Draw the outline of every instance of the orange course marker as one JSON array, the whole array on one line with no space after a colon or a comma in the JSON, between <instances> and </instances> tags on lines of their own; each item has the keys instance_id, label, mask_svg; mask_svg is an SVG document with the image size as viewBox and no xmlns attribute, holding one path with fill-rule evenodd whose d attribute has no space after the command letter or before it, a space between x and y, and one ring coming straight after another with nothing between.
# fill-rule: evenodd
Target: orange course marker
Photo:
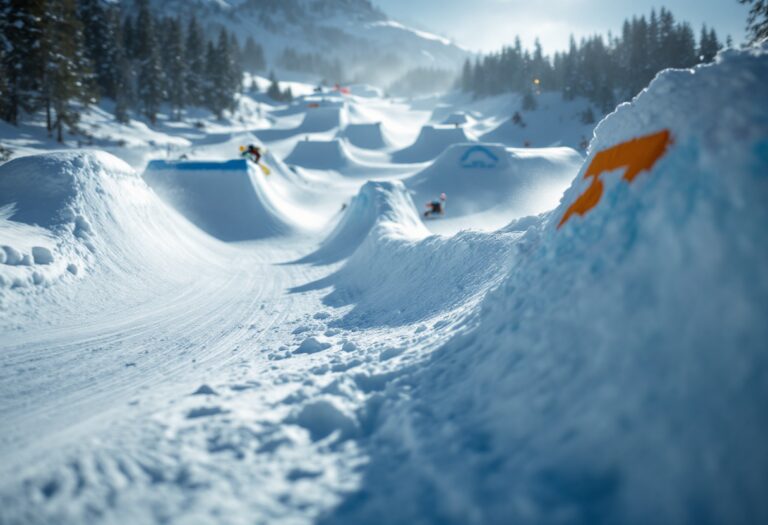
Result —
<instances>
[{"instance_id":1,"label":"orange course marker","mask_svg":"<svg viewBox=\"0 0 768 525\"><path fill-rule=\"evenodd\" d=\"M558 229L564 225L570 218L574 214L584 215L600 202L604 187L600 177L602 173L626 167L623 177L630 184L640 172L650 170L654 165L666 152L668 148L673 142L670 131L665 129L659 132L642 137L633 139L597 153L585 173L584 178L592 177L592 184L572 204L566 211L558 225Z\"/></svg>"}]
</instances>

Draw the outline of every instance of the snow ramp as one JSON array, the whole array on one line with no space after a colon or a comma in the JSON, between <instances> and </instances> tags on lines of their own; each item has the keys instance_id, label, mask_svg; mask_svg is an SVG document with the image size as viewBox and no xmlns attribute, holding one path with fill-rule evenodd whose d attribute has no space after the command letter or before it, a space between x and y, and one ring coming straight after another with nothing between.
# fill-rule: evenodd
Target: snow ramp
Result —
<instances>
[{"instance_id":1,"label":"snow ramp","mask_svg":"<svg viewBox=\"0 0 768 525\"><path fill-rule=\"evenodd\" d=\"M296 226L289 218L285 204L277 198L265 175L244 158L225 162L151 161L146 168L144 179L160 196L201 229L220 240L229 241L242 241L284 235L294 230Z\"/></svg>"},{"instance_id":2,"label":"snow ramp","mask_svg":"<svg viewBox=\"0 0 768 525\"><path fill-rule=\"evenodd\" d=\"M389 147L390 143L385 137L381 122L370 123L348 124L339 134L339 138L345 138L351 145L364 149L383 149Z\"/></svg>"},{"instance_id":3,"label":"snow ramp","mask_svg":"<svg viewBox=\"0 0 768 525\"><path fill-rule=\"evenodd\" d=\"M184 258L191 254L207 256L214 242L167 206L148 188L143 180L124 162L107 153L95 151L75 151L43 154L17 158L0 166L0 303L5 289L26 290L60 281L78 279L89 272L109 267L120 267L124 272L127 265L135 268L166 267L171 259Z\"/></svg>"},{"instance_id":4,"label":"snow ramp","mask_svg":"<svg viewBox=\"0 0 768 525\"><path fill-rule=\"evenodd\" d=\"M304 109L304 119L298 127L285 129L268 129L256 130L252 132L261 140L268 141L283 140L294 136L303 134L328 132L343 127L347 120L347 112L344 105L328 103L321 105L319 103L309 103Z\"/></svg>"},{"instance_id":5,"label":"snow ramp","mask_svg":"<svg viewBox=\"0 0 768 525\"><path fill-rule=\"evenodd\" d=\"M298 262L328 264L348 257L355 252L377 226L383 226L397 230L403 236L409 238L418 238L428 234L421 221L410 196L400 181L384 182L367 181L346 208L340 221L323 242L318 250Z\"/></svg>"},{"instance_id":6,"label":"snow ramp","mask_svg":"<svg viewBox=\"0 0 768 525\"><path fill-rule=\"evenodd\" d=\"M304 263L327 264L346 259L341 267L330 276L293 290L298 291L333 288L323 299L324 304L334 307L351 307L337 325L343 328L385 326L398 326L427 321L442 312L457 313L475 307L487 289L500 281L515 247L512 241L520 234L496 233L490 235L468 231L449 237L430 234L421 221L408 192L400 181L392 182L369 182L364 185L345 212L344 216L316 252L299 261Z\"/></svg>"},{"instance_id":7,"label":"snow ramp","mask_svg":"<svg viewBox=\"0 0 768 525\"><path fill-rule=\"evenodd\" d=\"M413 192L416 203L420 205L435 199L444 191L448 197L446 209L449 216L453 217L472 214L499 207L509 210L508 220L521 216L541 213L554 207L577 173L583 161L582 156L570 148L510 149L500 144L466 143L452 145L427 168L406 180L407 187Z\"/></svg>"},{"instance_id":8,"label":"snow ramp","mask_svg":"<svg viewBox=\"0 0 768 525\"><path fill-rule=\"evenodd\" d=\"M285 163L299 166L310 169L329 170L339 170L347 167L354 162L350 159L350 153L344 145L339 139L334 139L330 140L305 140L297 142L293 150L285 159Z\"/></svg>"},{"instance_id":9,"label":"snow ramp","mask_svg":"<svg viewBox=\"0 0 768 525\"><path fill-rule=\"evenodd\" d=\"M377 443L360 491L371 497L343 502L332 523L366 523L385 512L391 522L522 523L768 523L768 410L768 322L768 206L768 46L749 50L721 52L714 65L662 72L632 103L623 104L597 126L587 161L558 207L525 230L503 283L485 299L480 316L401 382L415 386L406 399L387 393L371 441ZM438 508L424 494L463 494Z\"/></svg>"},{"instance_id":10,"label":"snow ramp","mask_svg":"<svg viewBox=\"0 0 768 525\"><path fill-rule=\"evenodd\" d=\"M343 125L345 121L345 111L343 106L326 107L309 108L306 112L303 121L297 129L299 133L323 132L332 130L338 128Z\"/></svg>"},{"instance_id":11,"label":"snow ramp","mask_svg":"<svg viewBox=\"0 0 768 525\"><path fill-rule=\"evenodd\" d=\"M412 145L393 153L392 158L393 162L400 163L416 163L429 161L437 157L450 146L454 144L471 142L475 139L468 136L463 128L447 127L437 127L427 125L422 128L419 135L416 140Z\"/></svg>"}]
</instances>

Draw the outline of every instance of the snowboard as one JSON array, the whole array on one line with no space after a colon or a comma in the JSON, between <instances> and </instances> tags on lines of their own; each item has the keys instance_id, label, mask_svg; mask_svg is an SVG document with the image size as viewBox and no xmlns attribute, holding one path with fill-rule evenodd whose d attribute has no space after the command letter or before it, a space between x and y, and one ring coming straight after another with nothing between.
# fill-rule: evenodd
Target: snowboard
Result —
<instances>
[{"instance_id":1,"label":"snowboard","mask_svg":"<svg viewBox=\"0 0 768 525\"><path fill-rule=\"evenodd\" d=\"M248 159L255 163L257 165L258 165L264 175L266 176L271 174L271 170L265 165L260 162L256 162L252 160L249 156ZM239 151L244 152L246 148L245 146L240 146ZM261 148L262 154L266 154L267 150L266 148Z\"/></svg>"}]
</instances>

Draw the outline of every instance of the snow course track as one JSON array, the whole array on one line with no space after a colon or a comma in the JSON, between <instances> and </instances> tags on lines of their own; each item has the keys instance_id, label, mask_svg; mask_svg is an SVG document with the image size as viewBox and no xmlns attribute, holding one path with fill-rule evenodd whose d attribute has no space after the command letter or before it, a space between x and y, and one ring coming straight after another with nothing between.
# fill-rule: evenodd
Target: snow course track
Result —
<instances>
[{"instance_id":1,"label":"snow course track","mask_svg":"<svg viewBox=\"0 0 768 525\"><path fill-rule=\"evenodd\" d=\"M200 149L210 160L156 162L143 176L110 154L94 151L57 152L18 158L0 165L0 474L0 522L4 525L146 524L573 523L762 523L768 521L768 423L764 404L768 397L768 245L765 241L768 158L768 44L756 49L722 52L714 65L660 74L646 91L599 123L586 160L569 148L520 149L476 141L464 128L423 127L420 137L392 136L410 148L361 151L344 133L349 115L357 125L380 122L389 133L406 125L415 133L428 120L468 114L467 125L493 126L482 114L448 104L423 111L377 98L375 90L360 87L361 96L310 98L269 110L275 129L244 129L242 124L201 140ZM674 140L653 165L628 182L618 170L601 174L601 192L586 211L563 219L595 182L584 174L600 152L664 131ZM268 177L234 157L237 144L254 136L271 141L264 161L273 171ZM416 206L444 190L449 194L447 219L423 222ZM502 229L489 228L481 211L489 207L505 221ZM473 217L484 230L458 232ZM447 235L432 234L438 223L455 229ZM728 108L714 119L705 107Z\"/></svg>"}]
</instances>

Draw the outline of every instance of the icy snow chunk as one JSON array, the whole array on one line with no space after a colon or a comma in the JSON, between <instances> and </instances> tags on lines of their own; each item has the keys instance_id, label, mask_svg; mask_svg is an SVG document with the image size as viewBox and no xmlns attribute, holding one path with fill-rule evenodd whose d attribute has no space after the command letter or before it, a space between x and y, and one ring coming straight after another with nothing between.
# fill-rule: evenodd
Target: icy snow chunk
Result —
<instances>
[{"instance_id":1,"label":"icy snow chunk","mask_svg":"<svg viewBox=\"0 0 768 525\"><path fill-rule=\"evenodd\" d=\"M203 384L195 390L192 395L218 395L218 394L213 388L206 384Z\"/></svg>"},{"instance_id":2,"label":"icy snow chunk","mask_svg":"<svg viewBox=\"0 0 768 525\"><path fill-rule=\"evenodd\" d=\"M332 346L330 343L322 341L315 337L307 337L294 352L294 354L311 354L319 352L327 349Z\"/></svg>"},{"instance_id":3,"label":"icy snow chunk","mask_svg":"<svg viewBox=\"0 0 768 525\"><path fill-rule=\"evenodd\" d=\"M345 341L342 346L341 350L345 352L353 352L357 350L358 346L354 343L350 341Z\"/></svg>"},{"instance_id":4,"label":"icy snow chunk","mask_svg":"<svg viewBox=\"0 0 768 525\"><path fill-rule=\"evenodd\" d=\"M206 417L227 413L227 411L218 406L212 406L208 407L203 407L197 408L190 410L187 414L187 419L193 419L197 418Z\"/></svg>"},{"instance_id":5,"label":"icy snow chunk","mask_svg":"<svg viewBox=\"0 0 768 525\"><path fill-rule=\"evenodd\" d=\"M87 237L93 233L92 227L85 217L79 215L75 217L74 224L75 224L74 235L79 238L83 238Z\"/></svg>"},{"instance_id":6,"label":"icy snow chunk","mask_svg":"<svg viewBox=\"0 0 768 525\"><path fill-rule=\"evenodd\" d=\"M347 414L335 403L329 399L322 399L305 404L295 419L296 424L301 426L308 430L313 441L317 441L325 438L338 431L340 439L347 439L355 435L357 431L357 423L351 416Z\"/></svg>"},{"instance_id":7,"label":"icy snow chunk","mask_svg":"<svg viewBox=\"0 0 768 525\"><path fill-rule=\"evenodd\" d=\"M36 246L32 248L32 257L35 264L46 265L50 264L54 261L53 255L50 249L44 247Z\"/></svg>"},{"instance_id":8,"label":"icy snow chunk","mask_svg":"<svg viewBox=\"0 0 768 525\"><path fill-rule=\"evenodd\" d=\"M385 361L391 359L400 355L404 353L405 349L401 347L391 347L382 351L379 355L380 361Z\"/></svg>"},{"instance_id":9,"label":"icy snow chunk","mask_svg":"<svg viewBox=\"0 0 768 525\"><path fill-rule=\"evenodd\" d=\"M23 259L22 254L17 250L10 246L4 245L0 246L0 250L3 254L2 258L2 262L7 265L20 265Z\"/></svg>"}]
</instances>

